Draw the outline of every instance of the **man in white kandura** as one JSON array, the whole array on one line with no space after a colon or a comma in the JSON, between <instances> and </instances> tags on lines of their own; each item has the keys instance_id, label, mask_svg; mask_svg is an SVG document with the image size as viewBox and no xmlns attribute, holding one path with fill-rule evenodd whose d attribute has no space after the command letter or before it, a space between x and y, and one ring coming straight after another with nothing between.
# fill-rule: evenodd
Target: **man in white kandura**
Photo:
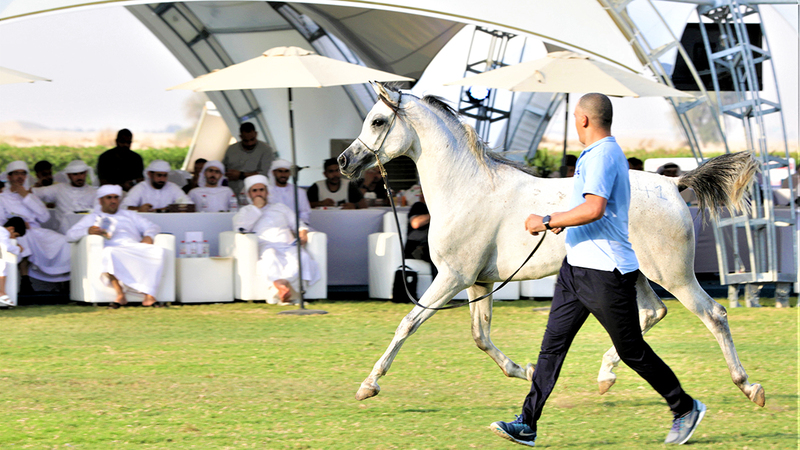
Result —
<instances>
[{"instance_id":1,"label":"man in white kandura","mask_svg":"<svg viewBox=\"0 0 800 450\"><path fill-rule=\"evenodd\" d=\"M191 201L179 186L174 183L168 181L168 176L171 169L168 162L161 160L154 160L149 164L145 170L145 180L130 189L122 202L121 207L124 209L136 210L140 212L149 212L156 210L165 208L171 204L180 203L191 203Z\"/></svg>"},{"instance_id":2,"label":"man in white kandura","mask_svg":"<svg viewBox=\"0 0 800 450\"><path fill-rule=\"evenodd\" d=\"M272 163L271 170L271 178L274 183L270 188L269 193L269 197L273 203L281 203L287 206L293 213L295 209L294 194L294 185L288 181L291 175L291 163L283 159L277 159ZM309 224L309 218L311 209L305 189L298 188L299 218L302 224Z\"/></svg>"},{"instance_id":3,"label":"man in white kandura","mask_svg":"<svg viewBox=\"0 0 800 450\"><path fill-rule=\"evenodd\" d=\"M46 282L63 282L69 280L70 264L70 247L64 235L41 226L51 218L46 206L36 195L32 195L28 187L28 181L29 170L25 161L14 161L7 165L8 185L0 195L0 202L2 206L3 224L10 217L16 216L21 218L26 222L27 232L17 240L23 248L23 252L19 256L26 259L20 266L20 273L23 278L27 276ZM24 282L22 289L28 287L29 280Z\"/></svg>"},{"instance_id":4,"label":"man in white kandura","mask_svg":"<svg viewBox=\"0 0 800 450\"><path fill-rule=\"evenodd\" d=\"M86 163L80 160L72 160L63 171L69 179L69 183L57 183L47 186L33 188L31 192L45 203L55 203L54 215L59 224L59 231L65 234L69 228L69 224L65 219L66 214L82 211L91 211L95 203L96 188L87 183L87 176L92 170Z\"/></svg>"},{"instance_id":5,"label":"man in white kandura","mask_svg":"<svg viewBox=\"0 0 800 450\"><path fill-rule=\"evenodd\" d=\"M270 291L272 296L266 300L270 303L288 304L292 300L299 297L297 293L300 289L297 241L294 232L296 225L294 212L282 203L268 202L268 179L262 175L254 175L244 179L244 191L250 204L242 208L233 218L234 231L254 232L258 236L259 248L259 260L257 264L257 274L272 283ZM303 248L302 253L303 280L307 285L312 285L320 279L318 265ZM301 224L299 235L299 243L306 245L308 228Z\"/></svg>"},{"instance_id":6,"label":"man in white kandura","mask_svg":"<svg viewBox=\"0 0 800 450\"><path fill-rule=\"evenodd\" d=\"M102 260L102 281L116 290L117 297L109 307L115 309L127 303L124 288L129 288L144 294L143 306L158 306L156 297L164 266L165 252L163 248L153 245L153 239L160 231L160 227L134 212L120 209L120 199L122 195L122 188L117 185L104 185L99 188L96 195L99 203L92 213L83 218L68 231L67 237L70 242L75 242L87 235L99 235L105 238Z\"/></svg>"},{"instance_id":7,"label":"man in white kandura","mask_svg":"<svg viewBox=\"0 0 800 450\"><path fill-rule=\"evenodd\" d=\"M188 195L196 206L196 211L201 212L211 212L230 211L232 207L238 210L238 201L232 189L226 186L222 186L220 183L225 171L224 165L219 161L207 161L202 168L197 181L198 187L189 191Z\"/></svg>"}]
</instances>

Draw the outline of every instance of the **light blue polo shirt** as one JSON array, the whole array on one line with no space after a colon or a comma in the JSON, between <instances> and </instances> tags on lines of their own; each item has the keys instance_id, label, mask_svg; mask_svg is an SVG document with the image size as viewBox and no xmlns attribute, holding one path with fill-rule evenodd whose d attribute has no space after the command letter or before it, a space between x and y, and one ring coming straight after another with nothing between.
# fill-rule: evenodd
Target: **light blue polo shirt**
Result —
<instances>
[{"instance_id":1,"label":"light blue polo shirt","mask_svg":"<svg viewBox=\"0 0 800 450\"><path fill-rule=\"evenodd\" d=\"M621 149L613 137L606 137L585 148L578 159L574 177L574 188L570 203L570 209L584 203L586 194L593 194L604 198L608 201L603 218L594 222L580 226L566 228L567 261L574 266L606 271L617 269L623 274L639 269L638 261L628 238L628 215L631 193L627 161Z\"/></svg>"}]
</instances>

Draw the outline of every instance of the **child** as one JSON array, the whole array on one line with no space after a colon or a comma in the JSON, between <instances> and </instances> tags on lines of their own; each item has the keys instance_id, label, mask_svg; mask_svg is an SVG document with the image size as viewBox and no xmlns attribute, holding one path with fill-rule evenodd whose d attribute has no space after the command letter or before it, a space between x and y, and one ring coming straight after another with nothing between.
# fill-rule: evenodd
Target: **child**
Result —
<instances>
[{"instance_id":1,"label":"child","mask_svg":"<svg viewBox=\"0 0 800 450\"><path fill-rule=\"evenodd\" d=\"M11 217L0 230L0 246L8 251L18 256L22 249L19 245L11 244L10 240L24 235L26 226L23 220L18 217ZM14 306L14 305L5 291L6 271L7 262L0 258L0 306Z\"/></svg>"}]
</instances>

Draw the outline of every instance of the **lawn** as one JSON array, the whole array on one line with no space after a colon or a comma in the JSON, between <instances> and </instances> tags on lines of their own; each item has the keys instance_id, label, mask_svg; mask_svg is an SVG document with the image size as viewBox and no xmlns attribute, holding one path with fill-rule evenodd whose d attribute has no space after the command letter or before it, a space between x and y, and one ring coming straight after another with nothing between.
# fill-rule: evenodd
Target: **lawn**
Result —
<instances>
[{"instance_id":1,"label":"lawn","mask_svg":"<svg viewBox=\"0 0 800 450\"><path fill-rule=\"evenodd\" d=\"M529 388L526 381L505 378L495 364L472 343L467 309L439 312L408 339L381 385L381 395L358 403L353 395L387 345L409 306L370 301L314 302L311 307L330 311L324 316L294 316L274 314L289 308L247 303L177 306L164 309L133 307L115 310L79 305L32 306L0 311L3 343L0 354L0 448L73 449L143 448L148 449L407 449L522 448L494 436L486 427L495 420L512 420ZM766 387L767 407L756 407L732 384L719 347L704 325L675 301L666 301L670 313L647 337L648 342L674 370L688 392L708 404L709 412L691 442L691 448L786 449L798 446L798 309L729 309L729 320L739 354L752 381ZM540 423L537 447L581 449L663 448L671 417L663 400L631 370L621 365L618 382L608 394L599 397L595 380L601 357L611 343L598 323L591 317L576 339L557 386ZM518 364L535 360L548 312L535 309L546 302L520 301L495 304L493 341Z\"/></svg>"}]
</instances>

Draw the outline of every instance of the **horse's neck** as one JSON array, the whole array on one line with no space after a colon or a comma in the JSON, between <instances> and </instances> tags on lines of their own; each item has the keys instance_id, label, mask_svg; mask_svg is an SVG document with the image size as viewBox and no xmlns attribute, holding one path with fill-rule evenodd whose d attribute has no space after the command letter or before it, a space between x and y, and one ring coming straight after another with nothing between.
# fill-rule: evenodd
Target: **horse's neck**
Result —
<instances>
[{"instance_id":1,"label":"horse's neck","mask_svg":"<svg viewBox=\"0 0 800 450\"><path fill-rule=\"evenodd\" d=\"M475 189L477 184L486 181L486 176L473 176L484 169L474 155L466 146L466 140L461 129L451 129L452 125L429 108L420 104L416 104L409 118L413 123L418 140L414 156L422 185L424 189L427 203L438 204L440 199L446 202L449 194L469 185L471 189Z\"/></svg>"}]
</instances>

